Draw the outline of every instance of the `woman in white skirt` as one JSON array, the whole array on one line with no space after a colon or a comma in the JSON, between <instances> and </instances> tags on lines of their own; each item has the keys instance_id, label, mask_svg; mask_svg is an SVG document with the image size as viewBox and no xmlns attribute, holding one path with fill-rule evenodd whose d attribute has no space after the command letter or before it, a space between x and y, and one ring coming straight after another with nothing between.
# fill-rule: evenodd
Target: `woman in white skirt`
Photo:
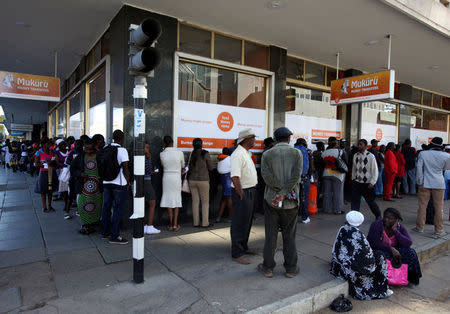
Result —
<instances>
[{"instance_id":1,"label":"woman in white skirt","mask_svg":"<svg viewBox=\"0 0 450 314\"><path fill-rule=\"evenodd\" d=\"M163 191L160 207L164 208L168 208L169 222L168 231L179 231L180 227L178 224L178 219L179 209L182 205L181 188L182 184L181 179L181 175L185 173L184 165L185 167L184 155L182 152L173 147L173 139L169 136L165 136L163 140L165 149L160 154L160 158L163 169L162 189Z\"/></svg>"}]
</instances>

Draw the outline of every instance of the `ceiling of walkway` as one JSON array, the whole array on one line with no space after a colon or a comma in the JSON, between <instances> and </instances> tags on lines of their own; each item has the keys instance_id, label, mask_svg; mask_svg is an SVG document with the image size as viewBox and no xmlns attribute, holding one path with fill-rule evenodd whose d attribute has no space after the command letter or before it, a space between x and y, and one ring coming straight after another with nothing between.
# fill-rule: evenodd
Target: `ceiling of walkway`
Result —
<instances>
[{"instance_id":1,"label":"ceiling of walkway","mask_svg":"<svg viewBox=\"0 0 450 314\"><path fill-rule=\"evenodd\" d=\"M268 9L268 0L128 0L127 4L177 17L184 21L261 42L286 47L291 54L335 66L335 52L342 52L341 65L345 68L354 68L369 72L378 71L387 66L387 41L383 38L387 34L392 34L392 66L397 72L397 80L427 89L450 95L450 40L425 26L377 0L350 0L340 1L318 0L282 0L283 6L278 9ZM125 2L121 0L80 0L76 1L62 0L35 0L2 1L0 13L0 24L3 31L0 37L0 70L14 71L44 75L54 75L54 50L59 52L59 77L66 78L106 28L108 24ZM374 45L365 45L372 41L379 41Z\"/></svg>"}]
</instances>

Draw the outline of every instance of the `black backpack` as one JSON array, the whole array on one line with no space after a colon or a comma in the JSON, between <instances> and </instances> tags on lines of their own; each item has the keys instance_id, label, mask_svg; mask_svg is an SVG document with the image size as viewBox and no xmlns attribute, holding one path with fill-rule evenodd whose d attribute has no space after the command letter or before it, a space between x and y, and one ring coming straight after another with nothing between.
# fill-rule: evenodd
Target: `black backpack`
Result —
<instances>
[{"instance_id":1,"label":"black backpack","mask_svg":"<svg viewBox=\"0 0 450 314\"><path fill-rule=\"evenodd\" d=\"M118 150L118 146L114 146L108 145L99 153L99 173L101 178L105 181L112 181L119 175L121 166L118 162L117 158Z\"/></svg>"}]
</instances>

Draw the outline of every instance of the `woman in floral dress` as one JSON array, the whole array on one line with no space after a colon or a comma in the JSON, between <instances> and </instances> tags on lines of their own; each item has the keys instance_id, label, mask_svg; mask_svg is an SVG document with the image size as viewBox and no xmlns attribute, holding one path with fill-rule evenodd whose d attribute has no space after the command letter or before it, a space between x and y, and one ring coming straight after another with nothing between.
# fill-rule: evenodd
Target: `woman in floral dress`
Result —
<instances>
[{"instance_id":1,"label":"woman in floral dress","mask_svg":"<svg viewBox=\"0 0 450 314\"><path fill-rule=\"evenodd\" d=\"M332 250L331 273L338 278L349 281L349 293L352 297L362 300L380 299L388 297L394 293L388 288L386 259L380 252L374 252L371 248L364 234L357 228L364 221L364 217L360 212L354 211L350 211L346 216L347 220L347 224L341 227L339 231Z\"/></svg>"},{"instance_id":2,"label":"woman in floral dress","mask_svg":"<svg viewBox=\"0 0 450 314\"><path fill-rule=\"evenodd\" d=\"M103 204L103 199L101 182L98 170L98 158L94 143L91 139L84 141L84 152L75 158L71 165L70 171L72 176L76 178L75 185L75 193L78 194L77 203L78 207L78 211L82 225L80 233L85 234L89 234L95 231L96 227L99 223Z\"/></svg>"}]
</instances>

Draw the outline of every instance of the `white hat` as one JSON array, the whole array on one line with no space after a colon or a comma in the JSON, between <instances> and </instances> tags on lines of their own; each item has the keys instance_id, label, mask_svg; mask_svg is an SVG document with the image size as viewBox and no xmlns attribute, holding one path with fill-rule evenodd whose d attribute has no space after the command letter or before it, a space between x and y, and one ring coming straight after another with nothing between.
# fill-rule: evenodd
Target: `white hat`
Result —
<instances>
[{"instance_id":1,"label":"white hat","mask_svg":"<svg viewBox=\"0 0 450 314\"><path fill-rule=\"evenodd\" d=\"M239 132L239 135L237 140L237 144L239 144L243 141L248 138L255 137L256 137L255 132L250 128L246 129L245 129Z\"/></svg>"},{"instance_id":2,"label":"white hat","mask_svg":"<svg viewBox=\"0 0 450 314\"><path fill-rule=\"evenodd\" d=\"M57 139L59 140L55 140L57 141L55 142L58 147L60 143L65 141L62 139Z\"/></svg>"},{"instance_id":3,"label":"white hat","mask_svg":"<svg viewBox=\"0 0 450 314\"><path fill-rule=\"evenodd\" d=\"M357 211L351 211L346 214L346 219L349 224L356 227L360 226L363 223L364 219L364 215L361 213Z\"/></svg>"}]
</instances>

